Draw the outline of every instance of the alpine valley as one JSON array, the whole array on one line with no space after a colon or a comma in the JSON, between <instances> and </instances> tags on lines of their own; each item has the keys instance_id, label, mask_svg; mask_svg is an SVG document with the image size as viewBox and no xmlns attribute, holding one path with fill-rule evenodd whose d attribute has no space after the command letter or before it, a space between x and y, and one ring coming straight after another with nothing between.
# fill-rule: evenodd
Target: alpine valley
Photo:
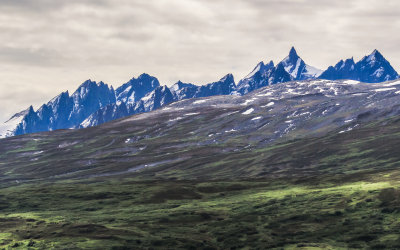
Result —
<instances>
[{"instance_id":1,"label":"alpine valley","mask_svg":"<svg viewBox=\"0 0 400 250\"><path fill-rule=\"evenodd\" d=\"M236 83L231 73L218 81L202 86L179 81L171 87L161 86L157 79L147 74L132 79L116 89L102 82L85 81L74 93L64 92L36 110L31 107L14 115L4 124L0 144L0 248L15 249L400 249L400 80L398 74L377 49L357 62L349 58L323 71L306 64L292 47L288 56L276 65L273 61L258 63L252 72Z\"/></svg>"}]
</instances>

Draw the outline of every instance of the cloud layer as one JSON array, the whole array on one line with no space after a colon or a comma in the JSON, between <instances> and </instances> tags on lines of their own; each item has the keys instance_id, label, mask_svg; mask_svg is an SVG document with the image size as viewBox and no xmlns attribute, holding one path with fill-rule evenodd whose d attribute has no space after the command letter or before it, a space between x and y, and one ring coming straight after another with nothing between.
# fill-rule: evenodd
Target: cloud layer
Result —
<instances>
[{"instance_id":1,"label":"cloud layer","mask_svg":"<svg viewBox=\"0 0 400 250\"><path fill-rule=\"evenodd\" d=\"M233 73L237 80L243 77L261 60L279 61L287 54L291 46L295 46L305 61L312 65L323 69L341 59L353 56L357 59L377 48L388 58L396 69L400 70L400 52L397 48L400 40L400 3L396 0L386 0L384 4L377 0L223 0L80 0L1 0L0 5L0 83L0 119L4 120L12 114L25 108L31 104L39 105L66 89L72 91L85 79L101 80L117 86L132 77L144 72L157 76L163 84L170 85L179 80L201 84L217 80L227 73Z\"/></svg>"}]
</instances>

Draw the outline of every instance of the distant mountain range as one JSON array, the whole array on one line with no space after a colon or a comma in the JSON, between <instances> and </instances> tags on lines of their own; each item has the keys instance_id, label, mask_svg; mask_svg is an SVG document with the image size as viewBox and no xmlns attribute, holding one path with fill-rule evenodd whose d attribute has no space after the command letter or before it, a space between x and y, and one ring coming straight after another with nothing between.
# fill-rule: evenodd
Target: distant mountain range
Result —
<instances>
[{"instance_id":1,"label":"distant mountain range","mask_svg":"<svg viewBox=\"0 0 400 250\"><path fill-rule=\"evenodd\" d=\"M371 83L378 83L398 79L399 75L379 51L375 50L369 55L364 57L357 63L352 59L343 60L324 71L315 68L305 63L297 53L295 48L291 48L289 55L276 65L272 60L268 63L260 62L250 74L236 84L233 75L229 74L218 81L202 86L189 83L178 82L171 87L161 86L157 78L144 73L137 78L134 78L116 89L102 82L86 81L71 95L67 92L63 92L35 111L32 106L25 110L13 115L10 119L0 126L0 137L6 137L24 134L62 129L72 129L96 126L106 122L139 113L152 111L174 102L186 99L222 95L243 95L265 86L292 81L300 81L314 79L341 80L345 79Z\"/></svg>"},{"instance_id":2,"label":"distant mountain range","mask_svg":"<svg viewBox=\"0 0 400 250\"><path fill-rule=\"evenodd\" d=\"M390 64L382 55L379 51L375 50L368 56L363 57L359 62L355 63L353 58L338 62L335 66L331 66L319 76L322 79L334 80L341 79L348 79L355 80L368 83L377 83L392 80L399 78L398 74Z\"/></svg>"}]
</instances>

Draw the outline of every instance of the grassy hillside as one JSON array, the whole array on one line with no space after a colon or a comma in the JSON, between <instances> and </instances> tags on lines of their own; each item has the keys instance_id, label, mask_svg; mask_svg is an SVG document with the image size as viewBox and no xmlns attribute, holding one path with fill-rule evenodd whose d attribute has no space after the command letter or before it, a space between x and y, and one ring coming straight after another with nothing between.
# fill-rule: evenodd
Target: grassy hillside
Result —
<instances>
[{"instance_id":1,"label":"grassy hillside","mask_svg":"<svg viewBox=\"0 0 400 250\"><path fill-rule=\"evenodd\" d=\"M292 178L232 181L151 181L142 182L135 179L117 179L100 182L66 182L30 185L21 185L0 190L1 205L0 210L0 248L63 249L85 248L98 249L133 249L137 248L154 249L264 249L268 248L287 249L302 248L307 249L390 248L395 249L400 247L400 226L399 222L400 202L399 171L383 171L378 173L361 175L349 175L346 179L324 178L298 179Z\"/></svg>"},{"instance_id":2,"label":"grassy hillside","mask_svg":"<svg viewBox=\"0 0 400 250\"><path fill-rule=\"evenodd\" d=\"M348 172L374 168L389 168L398 162L397 141L397 118L400 113L400 97L392 88L400 88L398 82L379 84L349 84L345 82L315 81L304 81L275 85L254 91L244 96L218 96L200 99L190 99L174 103L156 111L128 117L96 127L79 130L63 130L8 138L0 141L0 185L5 186L17 183L29 183L37 181L49 181L127 176L134 177L139 175L146 179L160 178L185 180L190 179L263 178L270 177L303 176ZM339 133L351 130L355 130L350 133Z\"/></svg>"},{"instance_id":3,"label":"grassy hillside","mask_svg":"<svg viewBox=\"0 0 400 250\"><path fill-rule=\"evenodd\" d=\"M375 104L383 108L365 111L370 98L359 98L361 104L352 110L353 94L345 91L350 87L346 85L344 94L334 102L329 97L318 94L305 94L300 97L282 98L271 103L266 89L244 97L234 97L234 102L225 97L216 97L204 106L195 106L193 100L176 103L162 110L122 119L93 128L78 130L65 130L7 138L0 141L0 249L264 249L400 249L400 128L399 107L393 102L390 106L381 91Z\"/></svg>"},{"instance_id":4,"label":"grassy hillside","mask_svg":"<svg viewBox=\"0 0 400 250\"><path fill-rule=\"evenodd\" d=\"M237 152L224 152L208 155L206 149L196 151L197 161L190 164L183 162L145 168L138 172L122 174L63 179L50 178L24 183L9 182L8 187L0 188L0 248L63 249L83 248L96 249L130 249L134 248L155 249L263 249L267 248L286 249L319 249L400 248L400 172L398 166L400 155L398 145L400 133L399 119L392 119L376 123L345 133L332 133L322 137L282 142L270 147ZM36 147L31 140L24 147ZM3 165L2 171L13 171ZM27 148L15 149L22 151Z\"/></svg>"},{"instance_id":5,"label":"grassy hillside","mask_svg":"<svg viewBox=\"0 0 400 250\"><path fill-rule=\"evenodd\" d=\"M9 138L0 143L0 184L4 186L41 181L96 179L103 179L119 177L140 177L142 181L147 179L208 180L254 178L300 177L349 174L365 171L385 170L396 169L400 160L400 120L396 117L366 124L346 133L339 133L344 128L339 128L323 136L317 137L310 136L300 139L281 138L272 144L264 145L263 141L253 139L259 131L232 135L214 144L207 134L186 136L195 128L207 122L207 117L198 117L169 128L156 123L153 119L135 121L133 124L107 124L101 127L75 131L63 131ZM119 129L117 133L112 129Z\"/></svg>"}]
</instances>

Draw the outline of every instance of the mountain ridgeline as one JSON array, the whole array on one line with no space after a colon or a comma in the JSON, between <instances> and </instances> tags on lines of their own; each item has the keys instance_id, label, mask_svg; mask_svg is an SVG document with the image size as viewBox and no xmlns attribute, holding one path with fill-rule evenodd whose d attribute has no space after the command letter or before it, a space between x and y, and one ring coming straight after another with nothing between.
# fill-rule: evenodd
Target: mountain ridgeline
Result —
<instances>
[{"instance_id":1,"label":"mountain ridgeline","mask_svg":"<svg viewBox=\"0 0 400 250\"><path fill-rule=\"evenodd\" d=\"M369 83L378 83L398 79L399 75L379 51L375 50L369 55L356 62L352 59L343 60L323 71L306 64L293 47L288 56L276 65L272 60L268 63L260 62L250 74L236 84L233 75L229 74L218 81L201 86L189 83L178 82L171 87L161 86L157 78L144 73L137 78L134 78L116 89L102 82L86 81L71 95L67 92L63 92L35 111L32 106L27 109L16 114L9 120L0 126L0 137L4 137L62 129L84 128L99 125L103 123L135 114L152 111L176 101L187 99L223 95L243 95L260 88L275 84L292 81L300 81L314 79L341 80L346 79Z\"/></svg>"}]
</instances>

